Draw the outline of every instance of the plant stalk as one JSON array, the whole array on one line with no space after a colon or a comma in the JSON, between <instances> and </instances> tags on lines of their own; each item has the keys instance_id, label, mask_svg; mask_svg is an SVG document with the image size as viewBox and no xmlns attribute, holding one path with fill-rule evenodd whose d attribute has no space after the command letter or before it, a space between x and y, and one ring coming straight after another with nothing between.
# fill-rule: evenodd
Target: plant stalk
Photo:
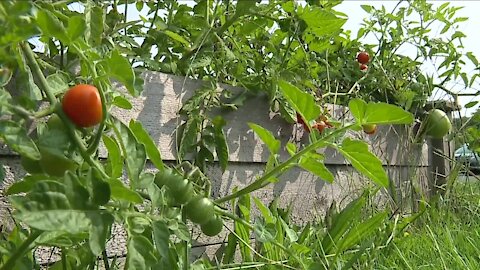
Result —
<instances>
[{"instance_id":1,"label":"plant stalk","mask_svg":"<svg viewBox=\"0 0 480 270\"><path fill-rule=\"evenodd\" d=\"M7 261L3 266L1 266L0 270L9 270L14 269L15 263L16 261L22 257L29 248L30 245L39 237L42 232L43 231L35 231L30 234L30 235L22 244L13 254Z\"/></svg>"}]
</instances>

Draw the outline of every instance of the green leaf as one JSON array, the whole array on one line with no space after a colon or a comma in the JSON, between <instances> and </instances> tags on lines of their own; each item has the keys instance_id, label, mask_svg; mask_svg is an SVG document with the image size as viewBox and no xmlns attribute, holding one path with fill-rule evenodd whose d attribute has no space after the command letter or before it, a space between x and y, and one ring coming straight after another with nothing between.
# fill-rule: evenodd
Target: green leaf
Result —
<instances>
[{"instance_id":1,"label":"green leaf","mask_svg":"<svg viewBox=\"0 0 480 270\"><path fill-rule=\"evenodd\" d=\"M269 208L264 205L258 198L254 197L254 201L257 207L260 211L262 213L262 217L263 217L266 223L275 223L276 220L272 214Z\"/></svg>"},{"instance_id":2,"label":"green leaf","mask_svg":"<svg viewBox=\"0 0 480 270\"><path fill-rule=\"evenodd\" d=\"M200 128L200 119L196 116L192 116L192 117L188 119L186 123L184 124L185 126L181 135L181 138L178 153L181 159L182 158L183 158L190 148L197 143L197 138L198 132Z\"/></svg>"},{"instance_id":3,"label":"green leaf","mask_svg":"<svg viewBox=\"0 0 480 270\"><path fill-rule=\"evenodd\" d=\"M106 59L106 63L108 68L109 75L110 75L122 83L127 89L132 96L138 96L140 92L135 86L135 73L128 60L122 56L118 50L113 50L109 58Z\"/></svg>"},{"instance_id":4,"label":"green leaf","mask_svg":"<svg viewBox=\"0 0 480 270\"><path fill-rule=\"evenodd\" d=\"M471 52L467 52L466 55L469 60L475 65L473 66L478 66L479 63L475 55Z\"/></svg>"},{"instance_id":5,"label":"green leaf","mask_svg":"<svg viewBox=\"0 0 480 270\"><path fill-rule=\"evenodd\" d=\"M136 192L126 187L120 180L116 179L110 179L108 182L110 186L111 194L112 197L116 199L123 200L135 203L141 203L143 202L143 198Z\"/></svg>"},{"instance_id":6,"label":"green leaf","mask_svg":"<svg viewBox=\"0 0 480 270\"><path fill-rule=\"evenodd\" d=\"M303 118L308 122L317 119L321 112L319 105L317 105L313 96L299 89L293 85L283 80L278 82L278 84L283 94L292 107L294 108L296 112L300 113Z\"/></svg>"},{"instance_id":7,"label":"green leaf","mask_svg":"<svg viewBox=\"0 0 480 270\"><path fill-rule=\"evenodd\" d=\"M164 33L168 36L176 41L177 41L181 43L186 47L190 47L190 43L183 37L176 33L169 30L165 30Z\"/></svg>"},{"instance_id":8,"label":"green leaf","mask_svg":"<svg viewBox=\"0 0 480 270\"><path fill-rule=\"evenodd\" d=\"M150 239L149 239L142 235L130 235L128 239L127 246L127 269L144 270L149 270L151 266L157 263L158 259L155 253L155 249Z\"/></svg>"},{"instance_id":9,"label":"green leaf","mask_svg":"<svg viewBox=\"0 0 480 270\"><path fill-rule=\"evenodd\" d=\"M312 173L322 179L330 183L334 182L334 177L332 173L327 169L323 161L324 160L324 156L315 152L310 152L302 156L299 162L299 166L304 169Z\"/></svg>"},{"instance_id":10,"label":"green leaf","mask_svg":"<svg viewBox=\"0 0 480 270\"><path fill-rule=\"evenodd\" d=\"M39 160L41 156L39 151L37 147L31 138L27 135L27 131L21 126L17 123L12 121L5 120L1 121L0 119L0 137L10 148L23 156L27 157L33 160Z\"/></svg>"},{"instance_id":11,"label":"green leaf","mask_svg":"<svg viewBox=\"0 0 480 270\"><path fill-rule=\"evenodd\" d=\"M89 236L89 245L91 250L94 255L98 256L104 251L106 247L106 243L110 233L112 224L113 224L114 218L110 213L102 212L104 213L94 213L89 216L91 222L91 226Z\"/></svg>"},{"instance_id":12,"label":"green leaf","mask_svg":"<svg viewBox=\"0 0 480 270\"><path fill-rule=\"evenodd\" d=\"M472 102L467 102L469 103L465 104L465 108L471 108L478 104L480 102L476 101L470 101Z\"/></svg>"},{"instance_id":13,"label":"green leaf","mask_svg":"<svg viewBox=\"0 0 480 270\"><path fill-rule=\"evenodd\" d=\"M272 155L278 154L279 151L281 146L281 142L275 138L273 134L268 130L260 126L253 123L248 123L249 127L259 136L263 143L265 143Z\"/></svg>"},{"instance_id":14,"label":"green leaf","mask_svg":"<svg viewBox=\"0 0 480 270\"><path fill-rule=\"evenodd\" d=\"M91 47L95 47L101 44L102 38L104 31L105 14L102 7L98 5L95 5L93 1L88 1L84 4L86 5L85 16L85 25L86 23L85 32L85 36L86 40Z\"/></svg>"},{"instance_id":15,"label":"green leaf","mask_svg":"<svg viewBox=\"0 0 480 270\"><path fill-rule=\"evenodd\" d=\"M162 258L168 259L169 255L169 242L170 232L166 224L162 221L158 220L159 221L153 221L152 224L153 233L154 237L155 249L159 254Z\"/></svg>"},{"instance_id":16,"label":"green leaf","mask_svg":"<svg viewBox=\"0 0 480 270\"><path fill-rule=\"evenodd\" d=\"M118 145L115 140L110 137L106 135L103 135L102 137L106 148L108 152L108 156L107 161L108 162L107 169L109 173L109 175L113 178L118 178L122 176L123 164L123 162L119 146Z\"/></svg>"},{"instance_id":17,"label":"green leaf","mask_svg":"<svg viewBox=\"0 0 480 270\"><path fill-rule=\"evenodd\" d=\"M37 174L35 175L28 175L26 176L20 181L15 182L9 186L5 193L5 195L12 195L22 193L30 192L37 182L40 182L46 180L50 180L51 178L52 177L45 175L41 174Z\"/></svg>"},{"instance_id":18,"label":"green leaf","mask_svg":"<svg viewBox=\"0 0 480 270\"><path fill-rule=\"evenodd\" d=\"M116 96L113 101L112 104L120 108L129 110L133 108L133 107L129 100L121 96Z\"/></svg>"},{"instance_id":19,"label":"green leaf","mask_svg":"<svg viewBox=\"0 0 480 270\"><path fill-rule=\"evenodd\" d=\"M65 231L74 234L83 232L89 229L90 223L89 214L96 213L100 210L73 209L70 201L66 194L66 187L61 183L53 181L43 181L35 184L33 190L25 196L11 196L10 200L13 206L18 210L15 214L16 218L29 226L40 230L49 231ZM81 198L88 201L88 198Z\"/></svg>"},{"instance_id":20,"label":"green leaf","mask_svg":"<svg viewBox=\"0 0 480 270\"><path fill-rule=\"evenodd\" d=\"M79 38L84 36L83 35L86 27L86 23L83 17L84 16L73 16L68 19L67 33L66 31L66 33L70 41L74 41Z\"/></svg>"},{"instance_id":21,"label":"green leaf","mask_svg":"<svg viewBox=\"0 0 480 270\"><path fill-rule=\"evenodd\" d=\"M66 33L67 32L64 26L60 20L49 11L42 9L40 9L37 13L36 21L43 34L47 36L57 38L63 42L68 44L70 41Z\"/></svg>"},{"instance_id":22,"label":"green leaf","mask_svg":"<svg viewBox=\"0 0 480 270\"><path fill-rule=\"evenodd\" d=\"M410 113L399 107L395 105L384 103L375 103L371 102L367 104L362 100L358 99L354 99L349 102L349 108L352 114L356 120L359 124L411 124L414 120L414 116Z\"/></svg>"},{"instance_id":23,"label":"green leaf","mask_svg":"<svg viewBox=\"0 0 480 270\"><path fill-rule=\"evenodd\" d=\"M130 129L137 140L145 146L146 153L148 157L157 169L163 170L164 166L159 149L157 147L150 136L147 132L143 127L141 123L132 119L129 124Z\"/></svg>"},{"instance_id":24,"label":"green leaf","mask_svg":"<svg viewBox=\"0 0 480 270\"><path fill-rule=\"evenodd\" d=\"M109 202L111 194L110 185L105 181L103 179L100 174L100 173L97 169L91 168L93 169L90 169L87 175L87 179L89 183L91 186L91 200L93 204L99 206L107 204Z\"/></svg>"},{"instance_id":25,"label":"green leaf","mask_svg":"<svg viewBox=\"0 0 480 270\"><path fill-rule=\"evenodd\" d=\"M69 87L68 82L66 76L61 73L55 73L50 75L46 78L48 83L49 88L52 93L52 94L56 95L60 93L63 93L68 90Z\"/></svg>"},{"instance_id":26,"label":"green leaf","mask_svg":"<svg viewBox=\"0 0 480 270\"><path fill-rule=\"evenodd\" d=\"M291 142L287 142L286 147L287 152L292 156L296 154L297 149L296 145Z\"/></svg>"},{"instance_id":27,"label":"green leaf","mask_svg":"<svg viewBox=\"0 0 480 270\"><path fill-rule=\"evenodd\" d=\"M125 158L128 176L131 182L136 182L139 180L139 176L143 169L145 165L146 157L146 153L144 145L138 142L131 129L117 119L114 119L114 126L118 132L117 137L118 142L122 145L123 157Z\"/></svg>"},{"instance_id":28,"label":"green leaf","mask_svg":"<svg viewBox=\"0 0 480 270\"><path fill-rule=\"evenodd\" d=\"M388 187L389 183L388 177L385 171L382 166L382 162L373 154L368 150L368 146L366 142L358 140L351 140L350 138L346 138L338 148L337 146L338 151L351 163L353 167L376 183L384 187Z\"/></svg>"},{"instance_id":29,"label":"green leaf","mask_svg":"<svg viewBox=\"0 0 480 270\"><path fill-rule=\"evenodd\" d=\"M326 11L319 7L314 7L310 6L305 8L299 17L304 20L307 25L309 30L319 37L330 36L340 31L342 26L344 25L347 20L346 19L337 17L333 12Z\"/></svg>"},{"instance_id":30,"label":"green leaf","mask_svg":"<svg viewBox=\"0 0 480 270\"><path fill-rule=\"evenodd\" d=\"M224 126L226 122L225 121L221 116L218 116L213 119L214 130L215 144L215 149L217 156L218 159L223 172L224 172L228 164L229 154L229 150L228 145L226 140L226 136L223 130L223 126Z\"/></svg>"}]
</instances>

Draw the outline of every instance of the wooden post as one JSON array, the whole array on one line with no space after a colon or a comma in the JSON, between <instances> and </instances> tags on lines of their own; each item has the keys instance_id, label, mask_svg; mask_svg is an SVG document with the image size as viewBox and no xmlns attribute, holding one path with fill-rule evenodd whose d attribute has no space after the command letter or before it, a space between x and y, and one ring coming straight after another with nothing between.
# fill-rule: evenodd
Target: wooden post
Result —
<instances>
[{"instance_id":1,"label":"wooden post","mask_svg":"<svg viewBox=\"0 0 480 270\"><path fill-rule=\"evenodd\" d=\"M430 174L429 185L430 197L439 194L444 194L448 176L450 172L451 166L450 160L453 159L454 141L448 141L448 135L443 138L437 139L429 138L429 154ZM438 101L430 103L425 106L426 111L435 108L443 110L452 122L452 112L460 109L459 104L447 101Z\"/></svg>"}]
</instances>

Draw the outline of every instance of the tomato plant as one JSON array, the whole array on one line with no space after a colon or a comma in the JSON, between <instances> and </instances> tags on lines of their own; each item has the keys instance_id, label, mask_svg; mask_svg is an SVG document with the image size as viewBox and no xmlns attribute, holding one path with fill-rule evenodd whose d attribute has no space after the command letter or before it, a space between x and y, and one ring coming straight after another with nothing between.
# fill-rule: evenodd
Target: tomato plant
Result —
<instances>
[{"instance_id":1,"label":"tomato plant","mask_svg":"<svg viewBox=\"0 0 480 270\"><path fill-rule=\"evenodd\" d=\"M313 261L297 259L309 250L279 211L275 217L257 198L253 198L266 219L253 221L249 213L251 193L281 180L282 174L294 167L301 168L326 181L333 182L336 176L324 165L325 157L318 151L326 147L335 149L357 170L371 179L378 187L387 188L390 182L380 160L369 151L366 142L348 137L349 131L360 131L360 125L411 124L414 116L394 103L410 111L423 107L422 103L434 87L433 80L421 72L417 59L410 59L395 52L403 39L403 31L395 31L390 26L404 27L405 15L385 16L382 10L368 10L385 22L385 27L376 28L374 20L367 21L358 39L352 39L349 32L341 29L348 18L334 9L340 1L308 1L299 5L296 1L194 1L188 4L181 1L135 1L135 8L152 14L137 21L129 21L128 11L134 1L13 1L0 1L0 59L0 139L19 156L27 174L13 181L4 191L13 211L14 227L5 238L0 231L0 270L41 268L33 257L38 246L54 247L61 255L51 269L89 269L99 266L98 258L102 259L105 269L115 268L107 244L118 224L125 231L126 269L187 269L191 263L190 253L193 242L187 220L199 224L204 234L210 236L218 234L224 225L233 224L225 257L233 256L237 247L247 261L288 262L288 268L316 269ZM248 125L263 142L270 155L265 168L222 196L213 192L208 168L218 166L223 173L229 164L229 141L225 132L226 119L223 114L250 101L252 97L265 97L265 106L291 123L297 122L307 131L312 127L323 133L311 132L303 145L297 145L277 139L275 133L253 123ZM111 113L112 109L122 114L135 106L129 100L140 95L144 85L143 78L156 71L202 80L202 86L195 90L177 113L183 118L176 129L174 159L165 167L157 142L138 120L127 122ZM348 107L354 119L326 119L324 105L328 102ZM369 72L362 73L354 58L360 47L376 55ZM258 237L258 253L277 249L285 253L281 258L253 257L249 243L251 234ZM413 44L434 41L418 29L404 29ZM372 32L376 34L392 33L392 41L383 36L379 44L365 44L361 37ZM414 3L401 12L426 12L427 23L442 19ZM439 45L418 54L442 57L449 50ZM455 53L444 65L455 62L461 65L461 53ZM238 94L228 90L225 84L242 87ZM451 73L443 75L444 79L463 75L456 69ZM405 92L409 89L414 92L411 103ZM209 265L205 260L197 260L195 264ZM282 150L287 149L289 157L284 158ZM363 55L359 62L370 62Z\"/></svg>"},{"instance_id":2,"label":"tomato plant","mask_svg":"<svg viewBox=\"0 0 480 270\"><path fill-rule=\"evenodd\" d=\"M86 84L80 84L71 88L64 94L62 102L62 109L74 124L80 127L91 127L100 123L102 119L102 105L100 96L97 88L94 86Z\"/></svg>"}]
</instances>

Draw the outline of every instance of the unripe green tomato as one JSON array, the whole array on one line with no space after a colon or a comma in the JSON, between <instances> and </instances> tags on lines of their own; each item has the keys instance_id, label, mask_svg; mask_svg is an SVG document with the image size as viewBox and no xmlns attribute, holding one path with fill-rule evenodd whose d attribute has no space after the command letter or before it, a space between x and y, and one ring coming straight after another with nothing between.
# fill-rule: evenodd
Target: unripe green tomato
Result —
<instances>
[{"instance_id":1,"label":"unripe green tomato","mask_svg":"<svg viewBox=\"0 0 480 270\"><path fill-rule=\"evenodd\" d=\"M213 236L217 235L222 231L223 227L223 221L221 217L217 215L214 215L209 221L204 224L201 225L201 229L204 234L208 236Z\"/></svg>"},{"instance_id":2,"label":"unripe green tomato","mask_svg":"<svg viewBox=\"0 0 480 270\"><path fill-rule=\"evenodd\" d=\"M157 172L154 179L155 184L159 187L161 187L165 185L168 186L170 181L173 181L178 178L176 176L171 169L167 167L162 171Z\"/></svg>"},{"instance_id":3,"label":"unripe green tomato","mask_svg":"<svg viewBox=\"0 0 480 270\"><path fill-rule=\"evenodd\" d=\"M364 124L366 125L362 125L362 128L365 133L371 135L375 133L377 129L377 125L375 124Z\"/></svg>"},{"instance_id":4,"label":"unripe green tomato","mask_svg":"<svg viewBox=\"0 0 480 270\"><path fill-rule=\"evenodd\" d=\"M446 113L441 110L437 109L434 109L430 110L426 119L425 130L426 134L434 138L440 139L447 135L450 130L452 126L450 121Z\"/></svg>"},{"instance_id":5,"label":"unripe green tomato","mask_svg":"<svg viewBox=\"0 0 480 270\"><path fill-rule=\"evenodd\" d=\"M194 191L192 183L186 179L180 178L182 179L177 179L173 181L170 181L169 188L175 200L178 204L185 204L189 202L192 198L194 194Z\"/></svg>"},{"instance_id":6,"label":"unripe green tomato","mask_svg":"<svg viewBox=\"0 0 480 270\"><path fill-rule=\"evenodd\" d=\"M41 158L39 162L41 167L44 172L50 175L55 176L62 177L67 170L74 170L77 168L77 164L73 161L62 154L58 152L53 149L47 147L39 146L39 150L41 155Z\"/></svg>"},{"instance_id":7,"label":"unripe green tomato","mask_svg":"<svg viewBox=\"0 0 480 270\"><path fill-rule=\"evenodd\" d=\"M207 223L214 215L214 206L213 202L209 199L202 196L197 196L191 200L188 204L186 204L184 208L186 216L193 222L201 225Z\"/></svg>"},{"instance_id":8,"label":"unripe green tomato","mask_svg":"<svg viewBox=\"0 0 480 270\"><path fill-rule=\"evenodd\" d=\"M65 124L63 122L57 114L52 114L48 120L47 123L47 127L50 129L65 130L66 128Z\"/></svg>"}]
</instances>

